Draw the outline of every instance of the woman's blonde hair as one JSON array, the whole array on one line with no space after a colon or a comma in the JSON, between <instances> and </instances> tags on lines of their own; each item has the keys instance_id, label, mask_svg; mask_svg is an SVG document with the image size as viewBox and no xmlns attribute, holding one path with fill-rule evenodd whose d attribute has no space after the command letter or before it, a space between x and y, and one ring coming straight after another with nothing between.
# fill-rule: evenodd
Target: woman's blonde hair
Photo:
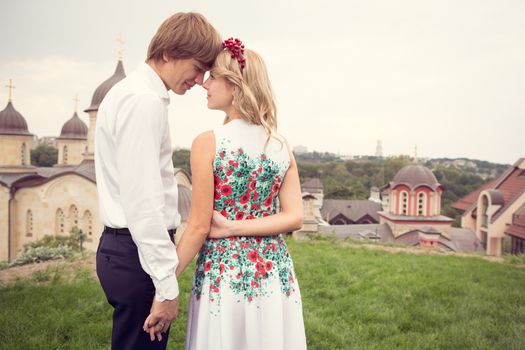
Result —
<instances>
[{"instance_id":1,"label":"woman's blonde hair","mask_svg":"<svg viewBox=\"0 0 525 350\"><path fill-rule=\"evenodd\" d=\"M217 57L210 73L215 77L224 77L228 82L234 86L233 101L233 105L243 119L253 124L259 125L263 126L268 136L267 144L271 136L280 139L275 133L277 127L276 110L276 106L265 63L259 54L246 48L243 55L245 59L245 66L242 70L237 58L231 58L231 52L227 50L222 51ZM229 120L227 115L225 123Z\"/></svg>"}]
</instances>

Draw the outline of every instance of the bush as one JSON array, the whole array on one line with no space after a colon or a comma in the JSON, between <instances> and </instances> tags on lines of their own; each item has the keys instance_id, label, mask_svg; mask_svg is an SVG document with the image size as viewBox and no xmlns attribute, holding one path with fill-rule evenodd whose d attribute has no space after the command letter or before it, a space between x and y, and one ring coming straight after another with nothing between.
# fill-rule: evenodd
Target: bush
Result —
<instances>
[{"instance_id":1,"label":"bush","mask_svg":"<svg viewBox=\"0 0 525 350\"><path fill-rule=\"evenodd\" d=\"M73 253L73 249L66 245L61 245L57 247L48 247L44 246L34 247L30 247L24 250L19 258L12 262L9 266L16 266L23 265L31 263L36 263L56 259L63 259L68 257Z\"/></svg>"},{"instance_id":2,"label":"bush","mask_svg":"<svg viewBox=\"0 0 525 350\"><path fill-rule=\"evenodd\" d=\"M79 252L80 230L76 227L74 227L68 236L51 236L47 235L37 241L25 245L22 253L19 258L9 264L9 267L22 265L32 263L36 263L56 259L63 259L75 256L76 253Z\"/></svg>"},{"instance_id":3,"label":"bush","mask_svg":"<svg viewBox=\"0 0 525 350\"><path fill-rule=\"evenodd\" d=\"M73 228L68 236L52 236L46 235L41 239L35 242L24 245L24 250L31 248L44 247L52 248L56 248L60 246L67 246L75 250L79 250L80 231L77 227L73 227Z\"/></svg>"}]
</instances>

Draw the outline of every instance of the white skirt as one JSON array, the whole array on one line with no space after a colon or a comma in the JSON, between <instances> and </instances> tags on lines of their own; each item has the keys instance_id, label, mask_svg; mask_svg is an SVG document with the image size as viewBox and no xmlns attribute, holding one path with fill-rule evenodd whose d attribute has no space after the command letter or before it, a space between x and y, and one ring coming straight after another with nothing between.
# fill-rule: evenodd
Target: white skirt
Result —
<instances>
[{"instance_id":1,"label":"white skirt","mask_svg":"<svg viewBox=\"0 0 525 350\"><path fill-rule=\"evenodd\" d=\"M185 349L190 350L265 350L306 349L306 342L300 291L286 245L280 236L276 241L266 239L262 242L250 242L252 254L243 249L236 249L232 252L231 247L240 245L236 242L232 244L219 240L207 241L202 249L197 264L193 287L189 300ZM262 250L265 246L274 248L274 255ZM222 253L216 253L221 245L230 249ZM256 254L253 249L255 245L260 254ZM232 254L236 259L227 260ZM259 270L253 270L255 265Z\"/></svg>"}]
</instances>

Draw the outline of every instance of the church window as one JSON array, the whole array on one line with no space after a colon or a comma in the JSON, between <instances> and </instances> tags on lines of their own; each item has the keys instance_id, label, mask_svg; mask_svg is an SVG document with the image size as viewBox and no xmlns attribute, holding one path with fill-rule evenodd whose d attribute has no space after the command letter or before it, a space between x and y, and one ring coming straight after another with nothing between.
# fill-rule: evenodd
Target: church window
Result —
<instances>
[{"instance_id":1,"label":"church window","mask_svg":"<svg viewBox=\"0 0 525 350\"><path fill-rule=\"evenodd\" d=\"M402 214L403 215L407 215L408 211L408 194L406 191L402 191L401 194Z\"/></svg>"},{"instance_id":2,"label":"church window","mask_svg":"<svg viewBox=\"0 0 525 350\"><path fill-rule=\"evenodd\" d=\"M31 237L33 234L33 217L32 212L31 210L27 210L26 215L26 235L27 237Z\"/></svg>"},{"instance_id":3,"label":"church window","mask_svg":"<svg viewBox=\"0 0 525 350\"><path fill-rule=\"evenodd\" d=\"M68 164L68 151L67 146L66 144L63 148L63 164Z\"/></svg>"},{"instance_id":4,"label":"church window","mask_svg":"<svg viewBox=\"0 0 525 350\"><path fill-rule=\"evenodd\" d=\"M24 143L22 143L21 148L21 165L26 165L26 144Z\"/></svg>"},{"instance_id":5,"label":"church window","mask_svg":"<svg viewBox=\"0 0 525 350\"><path fill-rule=\"evenodd\" d=\"M426 193L422 192L421 191L418 195L418 216L424 216L425 214L425 213Z\"/></svg>"},{"instance_id":6,"label":"church window","mask_svg":"<svg viewBox=\"0 0 525 350\"><path fill-rule=\"evenodd\" d=\"M83 231L87 236L91 236L93 231L93 228L92 215L89 210L85 211L83 219L84 223L84 227Z\"/></svg>"},{"instance_id":7,"label":"church window","mask_svg":"<svg viewBox=\"0 0 525 350\"><path fill-rule=\"evenodd\" d=\"M71 205L69 211L69 219L70 227L78 226L78 210L76 206L75 205Z\"/></svg>"},{"instance_id":8,"label":"church window","mask_svg":"<svg viewBox=\"0 0 525 350\"><path fill-rule=\"evenodd\" d=\"M59 208L60 209L57 209L55 221L55 234L58 235L64 234L65 227L64 226L64 215L63 211Z\"/></svg>"}]
</instances>

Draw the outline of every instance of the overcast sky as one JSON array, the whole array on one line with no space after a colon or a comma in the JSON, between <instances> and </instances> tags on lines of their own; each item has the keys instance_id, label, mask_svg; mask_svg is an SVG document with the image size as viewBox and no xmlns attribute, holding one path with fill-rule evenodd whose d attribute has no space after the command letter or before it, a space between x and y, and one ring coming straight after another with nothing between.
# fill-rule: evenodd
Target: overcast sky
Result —
<instances>
[{"instance_id":1,"label":"overcast sky","mask_svg":"<svg viewBox=\"0 0 525 350\"><path fill-rule=\"evenodd\" d=\"M122 32L124 40L124 66L128 74L144 59L149 41L163 20L177 11L198 11L205 15L224 37L239 37L249 47L259 52L266 61L277 99L279 130L293 146L304 145L310 150L327 151L347 155L374 155L377 141L382 139L384 155L413 154L416 145L420 157L465 157L503 163L513 163L520 157L525 157L525 1L442 0L358 1L283 1L273 0L259 1L95 0L1 0L0 5L0 110L7 104L7 79L14 80L14 107L26 117L31 132L39 136L58 136L62 125L74 112L74 96L79 93L79 116L87 123L86 109L97 86L113 74L117 61L117 35ZM219 126L223 118L222 112L207 110L205 89L195 87L183 97L173 95L169 109L173 147L190 147L192 139L201 132Z\"/></svg>"}]
</instances>

